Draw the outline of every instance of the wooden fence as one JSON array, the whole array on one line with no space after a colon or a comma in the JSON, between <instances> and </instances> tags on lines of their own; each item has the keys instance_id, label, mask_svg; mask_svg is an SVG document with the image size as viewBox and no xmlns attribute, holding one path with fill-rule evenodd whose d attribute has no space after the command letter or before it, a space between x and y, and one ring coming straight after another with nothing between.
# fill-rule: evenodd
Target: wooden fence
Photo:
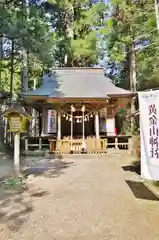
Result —
<instances>
[{"instance_id":1,"label":"wooden fence","mask_svg":"<svg viewBox=\"0 0 159 240\"><path fill-rule=\"evenodd\" d=\"M38 149L40 150L49 149L51 154L52 153L68 154L71 153L78 154L82 153L82 146L83 140L80 138L71 140L69 137L61 140L52 139L51 137L25 137L25 151L33 150ZM96 139L95 137L89 137L85 139L86 147L86 151L88 154L95 153L99 154L100 153L106 153L108 148L122 149L127 150L130 154L132 150L132 137L130 136L123 136L119 135L121 136L111 136L109 137Z\"/></svg>"},{"instance_id":2,"label":"wooden fence","mask_svg":"<svg viewBox=\"0 0 159 240\"><path fill-rule=\"evenodd\" d=\"M69 139L64 139L62 140L57 141L55 140L50 140L50 151L51 153L56 152L58 152L62 154L68 154L70 153L79 154L83 152L82 146L83 140L81 139L73 139L72 141ZM107 145L107 139L91 139L91 138L85 140L86 146L86 152L89 153L106 153Z\"/></svg>"}]
</instances>

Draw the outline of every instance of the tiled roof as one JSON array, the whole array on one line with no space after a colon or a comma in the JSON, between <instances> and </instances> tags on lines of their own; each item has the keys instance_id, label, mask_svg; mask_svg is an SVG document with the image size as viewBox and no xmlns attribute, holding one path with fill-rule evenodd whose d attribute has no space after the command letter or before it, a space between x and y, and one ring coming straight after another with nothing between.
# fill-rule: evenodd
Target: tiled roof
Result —
<instances>
[{"instance_id":1,"label":"tiled roof","mask_svg":"<svg viewBox=\"0 0 159 240\"><path fill-rule=\"evenodd\" d=\"M112 95L130 95L133 93L115 86L109 78L104 75L104 70L100 68L61 68L54 70L52 76L45 74L43 78L43 82L42 86L38 89L29 92L23 93L23 95L32 96L46 96L50 98L105 98Z\"/></svg>"}]
</instances>

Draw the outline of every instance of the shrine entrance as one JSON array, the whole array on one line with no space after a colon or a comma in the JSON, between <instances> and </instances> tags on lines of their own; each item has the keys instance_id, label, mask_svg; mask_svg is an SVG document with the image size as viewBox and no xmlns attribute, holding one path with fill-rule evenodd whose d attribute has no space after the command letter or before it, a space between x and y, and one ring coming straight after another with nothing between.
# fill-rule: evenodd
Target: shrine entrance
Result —
<instances>
[{"instance_id":1,"label":"shrine entrance","mask_svg":"<svg viewBox=\"0 0 159 240\"><path fill-rule=\"evenodd\" d=\"M80 112L75 112L72 122L73 128L72 134L73 138L82 138L83 134L83 120ZM88 117L84 119L85 129L85 137L90 136L94 136L95 134L95 119L92 113L91 117L88 118ZM66 137L71 135L71 119L68 119L67 116L62 116L61 119L61 138Z\"/></svg>"}]
</instances>

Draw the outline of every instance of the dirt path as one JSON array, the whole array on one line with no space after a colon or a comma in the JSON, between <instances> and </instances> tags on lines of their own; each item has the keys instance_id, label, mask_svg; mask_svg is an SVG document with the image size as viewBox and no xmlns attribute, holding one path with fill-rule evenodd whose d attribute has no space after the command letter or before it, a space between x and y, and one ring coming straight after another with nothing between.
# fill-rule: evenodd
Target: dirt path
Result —
<instances>
[{"instance_id":1,"label":"dirt path","mask_svg":"<svg viewBox=\"0 0 159 240\"><path fill-rule=\"evenodd\" d=\"M149 195L138 198L133 195L141 194L137 190L133 193L129 186L134 187L136 182L142 187L142 183L138 183L139 179L131 172L122 170L125 160L118 156L110 154L106 156L80 157L66 159L64 164L58 160L55 167L50 172L47 176L39 176L35 177L35 181L36 185L44 189L46 194L41 197L32 197L32 210L26 214L26 220L21 225L18 230L10 230L8 236L2 231L3 240L56 240L143 240L159 240L159 201L153 196ZM154 200L147 200L146 197L154 197Z\"/></svg>"}]
</instances>

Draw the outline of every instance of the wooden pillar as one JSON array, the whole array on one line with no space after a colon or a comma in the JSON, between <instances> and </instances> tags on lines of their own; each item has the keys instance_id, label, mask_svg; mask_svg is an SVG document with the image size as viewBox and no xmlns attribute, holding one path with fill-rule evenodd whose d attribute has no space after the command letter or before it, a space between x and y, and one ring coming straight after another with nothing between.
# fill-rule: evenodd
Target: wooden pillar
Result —
<instances>
[{"instance_id":1,"label":"wooden pillar","mask_svg":"<svg viewBox=\"0 0 159 240\"><path fill-rule=\"evenodd\" d=\"M36 111L33 107L32 112L32 118L33 116L31 123L31 130L32 136L36 136Z\"/></svg>"},{"instance_id":2,"label":"wooden pillar","mask_svg":"<svg viewBox=\"0 0 159 240\"><path fill-rule=\"evenodd\" d=\"M60 140L61 140L61 113L59 110L58 115L58 116L57 126L58 124L57 128L58 126L57 133L57 139Z\"/></svg>"},{"instance_id":3,"label":"wooden pillar","mask_svg":"<svg viewBox=\"0 0 159 240\"><path fill-rule=\"evenodd\" d=\"M45 113L46 115L45 110L43 107L41 116L42 126L41 135L44 135L45 133Z\"/></svg>"},{"instance_id":4,"label":"wooden pillar","mask_svg":"<svg viewBox=\"0 0 159 240\"><path fill-rule=\"evenodd\" d=\"M84 113L84 109L83 107L82 116L82 135L83 143L85 140L85 118Z\"/></svg>"},{"instance_id":5,"label":"wooden pillar","mask_svg":"<svg viewBox=\"0 0 159 240\"><path fill-rule=\"evenodd\" d=\"M29 151L28 150L28 138L25 138L25 152Z\"/></svg>"},{"instance_id":6,"label":"wooden pillar","mask_svg":"<svg viewBox=\"0 0 159 240\"><path fill-rule=\"evenodd\" d=\"M86 147L85 134L85 106L83 105L82 109L81 107L82 115L82 144L81 148L83 149L81 149L82 153L86 153L87 145Z\"/></svg>"},{"instance_id":7,"label":"wooden pillar","mask_svg":"<svg viewBox=\"0 0 159 240\"><path fill-rule=\"evenodd\" d=\"M42 138L40 136L39 141L39 150L42 150Z\"/></svg>"},{"instance_id":8,"label":"wooden pillar","mask_svg":"<svg viewBox=\"0 0 159 240\"><path fill-rule=\"evenodd\" d=\"M20 155L20 133L15 133L14 136L14 165L15 173L18 174L19 172Z\"/></svg>"},{"instance_id":9,"label":"wooden pillar","mask_svg":"<svg viewBox=\"0 0 159 240\"><path fill-rule=\"evenodd\" d=\"M118 149L118 139L119 138L115 137L115 149Z\"/></svg>"},{"instance_id":10,"label":"wooden pillar","mask_svg":"<svg viewBox=\"0 0 159 240\"><path fill-rule=\"evenodd\" d=\"M133 152L133 141L131 136L129 139L128 137L128 153L130 156Z\"/></svg>"},{"instance_id":11,"label":"wooden pillar","mask_svg":"<svg viewBox=\"0 0 159 240\"><path fill-rule=\"evenodd\" d=\"M75 111L75 107L74 109L73 105L71 105L71 115L70 119L71 123L71 143L70 150L72 154L73 151L73 112Z\"/></svg>"},{"instance_id":12,"label":"wooden pillar","mask_svg":"<svg viewBox=\"0 0 159 240\"><path fill-rule=\"evenodd\" d=\"M100 138L99 127L99 115L97 111L95 114L95 127L96 139L99 139Z\"/></svg>"}]
</instances>

